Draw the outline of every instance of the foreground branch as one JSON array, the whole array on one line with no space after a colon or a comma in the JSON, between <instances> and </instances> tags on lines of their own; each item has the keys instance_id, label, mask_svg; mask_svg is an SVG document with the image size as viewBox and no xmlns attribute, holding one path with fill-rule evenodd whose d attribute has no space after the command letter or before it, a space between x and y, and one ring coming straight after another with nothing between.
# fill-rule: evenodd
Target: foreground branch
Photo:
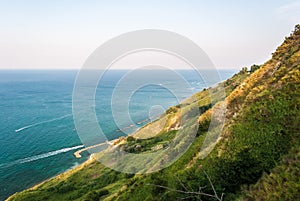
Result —
<instances>
[{"instance_id":1,"label":"foreground branch","mask_svg":"<svg viewBox=\"0 0 300 201\"><path fill-rule=\"evenodd\" d=\"M222 193L220 197L219 197L211 180L209 176L206 172L205 170L202 170L207 178L212 189L214 193L215 194L210 194L202 192L201 189L203 189L203 187L199 187L199 191L197 192L193 191L189 191L188 189L177 176L178 181L179 179L180 185L186 190L180 190L171 188L166 186L153 184L147 184L149 185L165 189L169 191L174 192L185 194L194 195L187 198L194 197L203 196L214 198L219 201L222 201L224 193ZM187 199L186 198L182 198L185 199ZM202 169L201 166L200 168Z\"/></svg>"}]
</instances>

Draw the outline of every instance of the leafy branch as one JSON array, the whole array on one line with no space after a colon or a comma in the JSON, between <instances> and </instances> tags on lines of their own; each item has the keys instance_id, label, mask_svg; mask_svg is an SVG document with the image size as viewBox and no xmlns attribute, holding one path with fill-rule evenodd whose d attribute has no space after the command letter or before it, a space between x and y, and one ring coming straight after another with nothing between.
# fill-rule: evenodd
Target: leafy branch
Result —
<instances>
[{"instance_id":1,"label":"leafy branch","mask_svg":"<svg viewBox=\"0 0 300 201\"><path fill-rule=\"evenodd\" d=\"M194 197L199 198L197 199L201 200L200 196L205 196L207 197L214 198L219 201L223 201L223 199L224 193L223 193L219 196L217 193L209 175L207 174L205 170L203 170L201 166L199 168L202 170L208 180L211 187L214 193L212 194L206 193L201 190L205 188L206 187L199 187L198 191L193 191L193 189L190 189L186 186L183 183L178 177L176 177L183 188L185 190L180 190L171 188L166 186L153 184L149 184L149 185L160 188L165 189L171 192L176 192L178 193L192 195L187 197L181 198L182 200L187 199Z\"/></svg>"}]
</instances>

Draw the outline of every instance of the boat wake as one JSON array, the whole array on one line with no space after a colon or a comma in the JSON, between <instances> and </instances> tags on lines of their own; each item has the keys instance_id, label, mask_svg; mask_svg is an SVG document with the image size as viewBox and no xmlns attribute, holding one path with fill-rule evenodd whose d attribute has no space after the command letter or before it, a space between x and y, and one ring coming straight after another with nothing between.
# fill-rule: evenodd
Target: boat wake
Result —
<instances>
[{"instance_id":1,"label":"boat wake","mask_svg":"<svg viewBox=\"0 0 300 201\"><path fill-rule=\"evenodd\" d=\"M37 126L42 124L51 122L63 119L67 117L69 117L73 114L69 114L67 115L66 115L56 118L40 122L26 126L23 127L15 130L16 134L17 133L26 129Z\"/></svg>"},{"instance_id":2,"label":"boat wake","mask_svg":"<svg viewBox=\"0 0 300 201\"><path fill-rule=\"evenodd\" d=\"M79 146L69 147L53 151L48 152L46 153L33 156L24 158L23 159L19 159L15 161L3 164L0 164L0 168L13 166L13 165L26 163L34 161L56 155L78 149L84 147L84 145L77 145Z\"/></svg>"}]
</instances>

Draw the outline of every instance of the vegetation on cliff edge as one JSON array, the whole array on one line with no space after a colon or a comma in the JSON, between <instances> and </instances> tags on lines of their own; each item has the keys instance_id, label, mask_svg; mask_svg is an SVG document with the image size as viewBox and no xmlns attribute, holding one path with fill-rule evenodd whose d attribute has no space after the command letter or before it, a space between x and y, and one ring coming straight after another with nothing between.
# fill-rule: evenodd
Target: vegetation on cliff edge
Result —
<instances>
[{"instance_id":1,"label":"vegetation on cliff edge","mask_svg":"<svg viewBox=\"0 0 300 201\"><path fill-rule=\"evenodd\" d=\"M34 188L13 195L9 200L145 200L175 200L179 199L198 200L215 200L217 198L205 195L224 194L223 200L297 200L300 196L300 103L300 25L297 25L294 31L273 54L273 58L262 65L254 65L248 70L244 68L233 77L213 88L203 90L184 102L180 107L189 107L196 104L201 113L199 117L199 130L194 141L185 154L171 166L151 174L128 174L116 172L105 167L96 161L92 160L73 170L53 178ZM162 116L167 122L163 131L155 134L148 139L139 139L134 136L123 138L122 148L129 152L145 152L164 147L174 136L179 128L177 124L179 112L179 107L173 106ZM225 126L216 146L208 156L201 160L200 148L207 133L211 112L219 104L209 102L209 91L218 96L221 85L225 87L227 109ZM155 122L144 127L151 130ZM192 193L188 194L181 192L202 192L203 194ZM210 179L213 186L208 183Z\"/></svg>"}]
</instances>

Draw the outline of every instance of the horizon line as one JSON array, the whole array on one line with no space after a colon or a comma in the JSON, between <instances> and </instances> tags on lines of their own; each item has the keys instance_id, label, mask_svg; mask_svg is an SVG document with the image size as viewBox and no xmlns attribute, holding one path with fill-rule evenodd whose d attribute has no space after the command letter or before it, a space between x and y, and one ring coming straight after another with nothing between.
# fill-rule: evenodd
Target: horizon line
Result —
<instances>
[{"instance_id":1,"label":"horizon line","mask_svg":"<svg viewBox=\"0 0 300 201\"><path fill-rule=\"evenodd\" d=\"M0 69L0 71L36 71L34 70L39 71L79 71L84 69L76 69L76 68L71 69L67 68L61 69L52 69L46 68L48 69L40 68L33 68L35 69L28 68L8 69L2 68L4 69ZM116 69L85 69L86 70L194 70L196 69L188 68L183 68L165 69L149 69L151 68L145 69L141 69L123 68L118 68ZM219 68L215 67L217 68L204 68L200 70L215 70L213 69L222 70L236 70L241 69L244 67L234 68Z\"/></svg>"}]
</instances>

